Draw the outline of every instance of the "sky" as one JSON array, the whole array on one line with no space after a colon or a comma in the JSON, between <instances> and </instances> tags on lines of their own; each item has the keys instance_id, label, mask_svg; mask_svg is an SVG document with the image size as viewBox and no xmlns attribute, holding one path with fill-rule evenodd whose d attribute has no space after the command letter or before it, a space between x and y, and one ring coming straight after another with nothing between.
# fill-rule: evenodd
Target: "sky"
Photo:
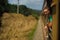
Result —
<instances>
[{"instance_id":1,"label":"sky","mask_svg":"<svg viewBox=\"0 0 60 40\"><path fill-rule=\"evenodd\" d=\"M29 8L35 9L38 10L42 10L42 8L44 0L19 0L19 5L25 5ZM8 3L13 4L17 4L18 2L18 0L8 0Z\"/></svg>"}]
</instances>

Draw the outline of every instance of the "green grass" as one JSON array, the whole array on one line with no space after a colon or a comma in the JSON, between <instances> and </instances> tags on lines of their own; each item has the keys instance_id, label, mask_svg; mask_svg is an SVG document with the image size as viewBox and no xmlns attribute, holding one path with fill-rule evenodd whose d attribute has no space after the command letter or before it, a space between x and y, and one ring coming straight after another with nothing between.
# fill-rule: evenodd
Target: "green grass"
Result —
<instances>
[{"instance_id":1,"label":"green grass","mask_svg":"<svg viewBox=\"0 0 60 40\"><path fill-rule=\"evenodd\" d=\"M37 24L36 24L34 29L30 32L28 36L29 38L29 40L33 40L33 37L36 30Z\"/></svg>"}]
</instances>

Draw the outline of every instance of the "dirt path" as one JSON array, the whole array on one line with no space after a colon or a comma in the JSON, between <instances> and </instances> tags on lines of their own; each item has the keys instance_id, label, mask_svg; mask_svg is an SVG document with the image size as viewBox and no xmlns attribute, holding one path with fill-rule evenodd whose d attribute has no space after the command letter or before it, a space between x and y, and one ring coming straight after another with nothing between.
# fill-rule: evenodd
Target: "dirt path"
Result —
<instances>
[{"instance_id":1,"label":"dirt path","mask_svg":"<svg viewBox=\"0 0 60 40\"><path fill-rule=\"evenodd\" d=\"M35 33L34 36L33 40L44 40L43 35L43 29L42 29L44 25L42 20L42 16L40 16L40 18L38 22L37 28Z\"/></svg>"}]
</instances>

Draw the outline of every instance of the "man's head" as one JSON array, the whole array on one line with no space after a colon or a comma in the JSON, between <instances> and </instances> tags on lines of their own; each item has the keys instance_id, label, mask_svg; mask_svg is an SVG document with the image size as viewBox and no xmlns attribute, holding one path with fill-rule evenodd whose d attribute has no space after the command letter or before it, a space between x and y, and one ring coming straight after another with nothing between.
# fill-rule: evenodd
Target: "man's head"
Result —
<instances>
[{"instance_id":1,"label":"man's head","mask_svg":"<svg viewBox=\"0 0 60 40\"><path fill-rule=\"evenodd\" d=\"M44 8L43 13L46 15L50 13L50 12L49 8Z\"/></svg>"}]
</instances>

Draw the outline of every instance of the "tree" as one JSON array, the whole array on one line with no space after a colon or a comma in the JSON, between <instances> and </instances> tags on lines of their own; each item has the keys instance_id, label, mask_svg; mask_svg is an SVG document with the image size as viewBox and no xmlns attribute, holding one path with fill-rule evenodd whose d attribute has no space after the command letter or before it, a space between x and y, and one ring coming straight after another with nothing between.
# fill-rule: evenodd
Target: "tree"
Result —
<instances>
[{"instance_id":1,"label":"tree","mask_svg":"<svg viewBox=\"0 0 60 40\"><path fill-rule=\"evenodd\" d=\"M1 25L1 18L4 12L7 11L7 7L8 1L6 0L0 0L0 27Z\"/></svg>"},{"instance_id":2,"label":"tree","mask_svg":"<svg viewBox=\"0 0 60 40\"><path fill-rule=\"evenodd\" d=\"M30 15L31 14L29 8L26 7L28 6L22 5L18 6L21 8L19 8L20 12L21 13L26 16Z\"/></svg>"},{"instance_id":3,"label":"tree","mask_svg":"<svg viewBox=\"0 0 60 40\"><path fill-rule=\"evenodd\" d=\"M7 11L8 9L7 10L8 4L8 0L0 0L0 13L3 12Z\"/></svg>"}]
</instances>

